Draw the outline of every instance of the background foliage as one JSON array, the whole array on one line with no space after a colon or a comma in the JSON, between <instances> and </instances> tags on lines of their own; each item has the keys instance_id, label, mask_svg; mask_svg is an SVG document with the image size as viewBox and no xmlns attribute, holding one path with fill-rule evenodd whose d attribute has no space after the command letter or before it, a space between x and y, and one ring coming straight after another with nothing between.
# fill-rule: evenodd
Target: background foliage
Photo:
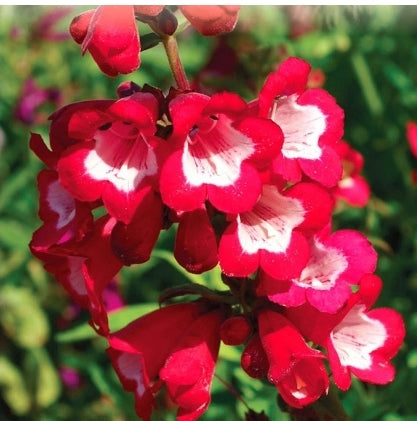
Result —
<instances>
[{"instance_id":1,"label":"background foliage","mask_svg":"<svg viewBox=\"0 0 417 421\"><path fill-rule=\"evenodd\" d=\"M327 6L315 7L243 6L236 30L222 40L237 52L238 68L223 77L200 73L219 40L202 37L191 31L183 32L179 41L181 56L190 80L200 74L211 90L225 88L236 91L249 101L255 97L266 76L287 55L297 55L323 71L326 78L324 86L345 110L345 139L365 156L364 174L371 185L372 199L363 210L340 205L335 216L335 227L357 228L368 236L379 253L378 273L384 281L384 288L377 305L393 307L403 315L408 330L405 344L394 361L397 368L397 379L385 388L354 381L350 391L340 396L346 409L354 421L411 421L417 418L417 238L417 188L412 184L410 173L417 165L417 159L411 155L405 136L405 121L417 118L417 6ZM56 31L66 33L71 18L87 8L59 8L63 15L52 27L38 24L52 8L39 6L0 6L0 373L0 412L2 420L44 421L89 420L135 420L132 396L123 392L104 352L105 344L86 324L87 315L73 306L59 285L45 273L40 262L31 256L28 246L33 231L39 227L36 175L43 166L28 148L29 132L33 131L47 137L48 127L47 117L57 106L80 100L116 97L116 88L122 81L132 80L140 85L145 83L167 89L172 82L162 46L141 52L142 66L136 74L110 79L100 73L90 56L80 57L80 47L69 38L57 39ZM122 270L120 278L120 293L126 306L110 319L114 329L155 307L158 295L163 288L191 280L211 287L222 288L217 272L198 277L187 275L171 257L174 232L170 230L162 233L157 249L147 264ZM251 379L240 370L238 349L224 347L213 386L213 403L201 420L243 419L246 408L222 382L227 381L254 411L264 411L273 421L289 420L289 416L278 408L274 387ZM35 108L31 121L20 121L14 112L21 98L24 83L29 77L42 89L59 89L61 97ZM174 420L168 403L161 399L161 410L154 420ZM294 16L301 17L309 30L295 37ZM142 36L147 29L139 26Z\"/></svg>"}]
</instances>

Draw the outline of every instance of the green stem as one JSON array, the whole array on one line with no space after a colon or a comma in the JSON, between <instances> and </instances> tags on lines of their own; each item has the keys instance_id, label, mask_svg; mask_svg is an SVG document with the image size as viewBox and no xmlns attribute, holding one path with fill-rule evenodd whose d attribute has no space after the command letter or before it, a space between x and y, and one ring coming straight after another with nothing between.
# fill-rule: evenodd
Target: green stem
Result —
<instances>
[{"instance_id":1,"label":"green stem","mask_svg":"<svg viewBox=\"0 0 417 421\"><path fill-rule=\"evenodd\" d=\"M162 37L162 41L166 52L171 71L175 79L177 85L180 90L190 90L190 86L188 81L182 64L180 58L177 44L176 39L174 35L166 35Z\"/></svg>"}]
</instances>

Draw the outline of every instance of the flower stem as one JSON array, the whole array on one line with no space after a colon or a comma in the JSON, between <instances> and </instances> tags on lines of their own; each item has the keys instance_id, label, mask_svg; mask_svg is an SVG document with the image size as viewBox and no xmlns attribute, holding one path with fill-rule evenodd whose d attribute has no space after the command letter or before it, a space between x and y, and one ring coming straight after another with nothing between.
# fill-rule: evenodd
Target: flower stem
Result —
<instances>
[{"instance_id":1,"label":"flower stem","mask_svg":"<svg viewBox=\"0 0 417 421\"><path fill-rule=\"evenodd\" d=\"M178 46L176 39L174 35L166 35L162 37L162 41L166 52L171 71L180 90L190 90L190 86L188 81L179 55Z\"/></svg>"}]
</instances>

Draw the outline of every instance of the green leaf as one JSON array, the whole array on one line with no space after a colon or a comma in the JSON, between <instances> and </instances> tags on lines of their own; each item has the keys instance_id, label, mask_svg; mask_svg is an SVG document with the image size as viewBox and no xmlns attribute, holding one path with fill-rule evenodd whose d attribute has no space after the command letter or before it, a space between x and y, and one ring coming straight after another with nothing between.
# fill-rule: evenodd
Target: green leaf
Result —
<instances>
[{"instance_id":1,"label":"green leaf","mask_svg":"<svg viewBox=\"0 0 417 421\"><path fill-rule=\"evenodd\" d=\"M28 246L32 236L32 229L17 221L12 219L3 218L0 222L0 244L6 247L16 250L22 250L29 251Z\"/></svg>"}]
</instances>

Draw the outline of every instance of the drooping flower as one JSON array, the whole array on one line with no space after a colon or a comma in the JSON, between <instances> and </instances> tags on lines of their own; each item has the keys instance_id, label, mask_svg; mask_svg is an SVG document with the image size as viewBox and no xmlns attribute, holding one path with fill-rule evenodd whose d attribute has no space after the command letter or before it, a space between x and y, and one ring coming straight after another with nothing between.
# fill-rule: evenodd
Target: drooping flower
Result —
<instances>
[{"instance_id":1,"label":"drooping flower","mask_svg":"<svg viewBox=\"0 0 417 421\"><path fill-rule=\"evenodd\" d=\"M210 402L210 388L220 343L219 330L223 317L221 311L211 309L203 302L176 304L156 310L132 322L120 330L109 335L109 347L107 352L124 388L134 393L136 413L145 421L150 420L152 410L155 406L154 396L164 384L171 399L178 407L177 419L183 421L194 421L207 409Z\"/></svg>"},{"instance_id":2,"label":"drooping flower","mask_svg":"<svg viewBox=\"0 0 417 421\"><path fill-rule=\"evenodd\" d=\"M87 11L75 17L71 23L70 28L71 35L76 42L82 46L82 55L88 50L102 71L107 75L113 77L119 74L127 74L132 72L140 66L140 41L135 19L134 10L132 6L99 6L98 8Z\"/></svg>"},{"instance_id":3,"label":"drooping flower","mask_svg":"<svg viewBox=\"0 0 417 421\"><path fill-rule=\"evenodd\" d=\"M258 315L259 337L268 360L269 366L267 377L270 382L276 386L282 398L292 407L299 408L314 402L327 392L329 387L329 380L323 360L325 356L318 350L309 347L295 326L281 314L272 310L262 309Z\"/></svg>"},{"instance_id":4,"label":"drooping flower","mask_svg":"<svg viewBox=\"0 0 417 421\"><path fill-rule=\"evenodd\" d=\"M221 237L219 245L219 262L223 272L229 276L249 276L260 267L271 276L280 279L289 279L299 276L310 257L310 247L307 239L311 232L317 231L324 227L329 221L333 205L332 199L325 189L314 183L298 183L282 192L274 185L264 184L260 199L250 211L239 213L227 228Z\"/></svg>"},{"instance_id":5,"label":"drooping flower","mask_svg":"<svg viewBox=\"0 0 417 421\"><path fill-rule=\"evenodd\" d=\"M328 187L334 187L342 176L342 167L340 158L334 147L343 135L343 128L344 112L336 103L335 99L325 90L318 88L306 89L310 67L308 63L298 58L290 57L280 64L276 72L270 74L259 94L259 100L251 104L254 108L258 107L260 116L270 118L280 126L284 134L284 141L281 153L273 161L273 172L289 181L294 182L300 181L304 175Z\"/></svg>"},{"instance_id":6,"label":"drooping flower","mask_svg":"<svg viewBox=\"0 0 417 421\"><path fill-rule=\"evenodd\" d=\"M357 285L363 275L375 272L377 260L377 253L364 235L359 232L351 230L340 230L324 238L314 237L310 239L310 258L299 277L288 280L278 280L263 272L259 277L258 294L267 295L270 300L284 306L299 306L307 301L321 312L335 313L344 305L351 295L351 285Z\"/></svg>"},{"instance_id":7,"label":"drooping flower","mask_svg":"<svg viewBox=\"0 0 417 421\"><path fill-rule=\"evenodd\" d=\"M174 149L162 168L160 183L160 189L163 201L177 211L191 211L200 208L207 199L217 210L234 213L250 210L259 198L262 186L261 177L257 167L278 153L282 143L282 133L278 126L269 120L255 117L244 117L248 106L238 95L224 91L211 97L197 93L190 93L179 95L170 102L170 113L173 125L173 134L168 140Z\"/></svg>"},{"instance_id":8,"label":"drooping flower","mask_svg":"<svg viewBox=\"0 0 417 421\"><path fill-rule=\"evenodd\" d=\"M358 292L352 294L347 304L337 314L329 314L321 312L309 304L286 309L285 314L303 334L308 339L326 348L335 383L341 390L346 390L350 387L352 374L364 381L376 384L386 384L392 381L395 375L395 369L390 361L397 353L404 339L405 333L404 323L400 315L395 310L388 308L371 308L378 297L382 287L380 278L372 274L367 274L362 278Z\"/></svg>"}]
</instances>

